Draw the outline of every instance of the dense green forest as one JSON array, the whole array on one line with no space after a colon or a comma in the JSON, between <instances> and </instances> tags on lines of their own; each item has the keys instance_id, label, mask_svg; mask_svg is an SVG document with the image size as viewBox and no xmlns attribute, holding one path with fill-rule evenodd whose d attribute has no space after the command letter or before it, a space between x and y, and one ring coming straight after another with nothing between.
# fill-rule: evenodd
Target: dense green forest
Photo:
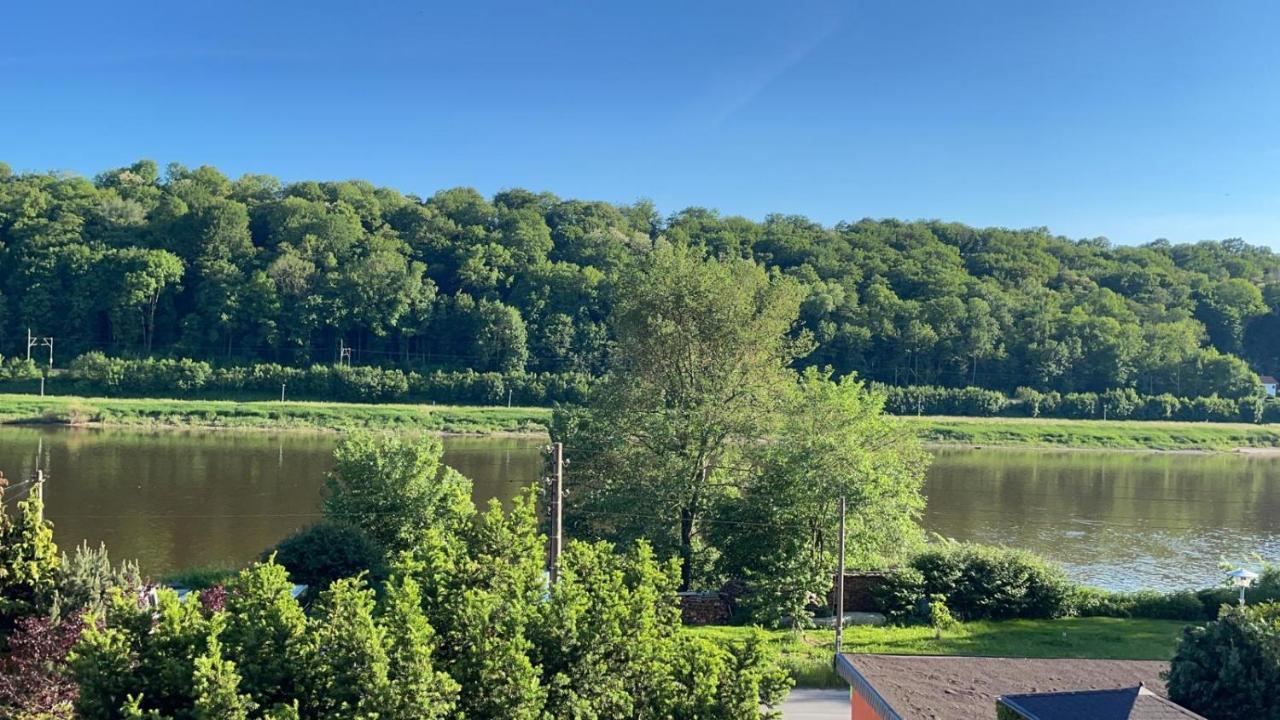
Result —
<instances>
[{"instance_id":1,"label":"dense green forest","mask_svg":"<svg viewBox=\"0 0 1280 720\"><path fill-rule=\"evenodd\" d=\"M1130 386L1145 394L1244 396L1256 392L1256 373L1280 371L1280 255L1236 240L1178 245L1159 240L1137 247L1113 246L1104 239L1067 240L1040 229L973 228L953 223L863 219L827 227L798 216L769 215L762 223L692 207L664 218L647 200L621 206L514 189L486 198L470 188L448 189L423 199L361 181L284 183L263 174L229 179L212 167L188 168L144 161L89 178L58 174L16 174L0 163L0 353L25 355L27 330L55 338L58 365L92 349L111 355L189 357L224 364L268 361L291 365L334 362L345 346L354 364L420 369L599 373L604 368L611 335L608 321L621 276L637 256L664 242L697 245L714 257L748 257L803 283L802 326L816 346L801 362L896 385L980 386L1011 392L1020 387L1072 393Z\"/></svg>"}]
</instances>

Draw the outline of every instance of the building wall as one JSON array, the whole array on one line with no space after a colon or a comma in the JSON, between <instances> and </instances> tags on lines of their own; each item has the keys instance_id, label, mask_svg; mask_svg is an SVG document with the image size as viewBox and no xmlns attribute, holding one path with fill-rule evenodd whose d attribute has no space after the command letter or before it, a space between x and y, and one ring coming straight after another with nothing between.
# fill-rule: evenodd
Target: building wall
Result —
<instances>
[{"instance_id":1,"label":"building wall","mask_svg":"<svg viewBox=\"0 0 1280 720\"><path fill-rule=\"evenodd\" d=\"M882 716L856 691L851 691L851 720L883 720Z\"/></svg>"}]
</instances>

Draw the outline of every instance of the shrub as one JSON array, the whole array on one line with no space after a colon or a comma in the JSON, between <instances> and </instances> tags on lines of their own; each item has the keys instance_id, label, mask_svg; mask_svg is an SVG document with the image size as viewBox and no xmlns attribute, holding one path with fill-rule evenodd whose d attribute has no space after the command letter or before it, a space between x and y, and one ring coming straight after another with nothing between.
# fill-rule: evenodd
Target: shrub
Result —
<instances>
[{"instance_id":1,"label":"shrub","mask_svg":"<svg viewBox=\"0 0 1280 720\"><path fill-rule=\"evenodd\" d=\"M1164 593L1155 591L1115 592L1091 588L1076 588L1071 592L1070 605L1071 613L1084 617L1144 618L1198 621L1211 617L1198 593L1187 591Z\"/></svg>"},{"instance_id":2,"label":"shrub","mask_svg":"<svg viewBox=\"0 0 1280 720\"><path fill-rule=\"evenodd\" d=\"M304 584L315 590L323 590L336 580L355 576L368 570L371 582L375 587L386 574L383 563L384 551L360 529L327 521L322 521L306 527L294 533L263 554L264 561L274 554L276 563L286 568L292 581L298 584Z\"/></svg>"},{"instance_id":3,"label":"shrub","mask_svg":"<svg viewBox=\"0 0 1280 720\"><path fill-rule=\"evenodd\" d=\"M1225 608L1217 620L1200 627L1191 627L1184 630L1179 646L1166 677L1168 694L1171 700L1193 711L1221 720L1237 720L1280 717L1280 654L1280 604L1267 604Z\"/></svg>"},{"instance_id":4,"label":"shrub","mask_svg":"<svg viewBox=\"0 0 1280 720\"><path fill-rule=\"evenodd\" d=\"M96 549L83 542L72 555L62 553L60 568L56 574L52 615L56 618L74 618L86 612L99 613L105 608L108 597L113 590L120 589L127 592L142 587L142 578L136 563L125 561L117 566L112 564L105 544L101 544Z\"/></svg>"},{"instance_id":5,"label":"shrub","mask_svg":"<svg viewBox=\"0 0 1280 720\"><path fill-rule=\"evenodd\" d=\"M883 582L874 588L873 595L877 609L893 622L903 625L920 617L920 603L924 596L925 581L923 573L913 567L907 567L890 571Z\"/></svg>"},{"instance_id":6,"label":"shrub","mask_svg":"<svg viewBox=\"0 0 1280 720\"><path fill-rule=\"evenodd\" d=\"M110 358L99 352L89 352L74 359L66 376L75 392L88 395L224 398L237 399L249 395L277 399L284 384L288 399L331 400L354 402L423 402L478 404L504 404L510 399L514 404L537 405L581 401L588 393L591 377L583 373L478 373L473 371L420 373L371 366L315 365L305 368L294 368L268 363L214 369L207 363L185 359L134 359ZM4 366L0 364L0 380L5 380Z\"/></svg>"},{"instance_id":7,"label":"shrub","mask_svg":"<svg viewBox=\"0 0 1280 720\"><path fill-rule=\"evenodd\" d=\"M928 548L912 560L911 565L923 575L925 595L942 594L952 612L962 619L1052 618L1065 614L1069 608L1070 586L1062 572L1029 552L981 545L949 543Z\"/></svg>"},{"instance_id":8,"label":"shrub","mask_svg":"<svg viewBox=\"0 0 1280 720\"><path fill-rule=\"evenodd\" d=\"M1127 419L1135 416L1142 404L1142 400L1135 390L1131 388L1113 388L1103 393L1100 399L1103 417L1116 420Z\"/></svg>"},{"instance_id":9,"label":"shrub","mask_svg":"<svg viewBox=\"0 0 1280 720\"><path fill-rule=\"evenodd\" d=\"M1182 402L1179 398L1168 393L1144 397L1140 414L1143 419L1154 420L1169 420L1174 418L1178 415Z\"/></svg>"},{"instance_id":10,"label":"shrub","mask_svg":"<svg viewBox=\"0 0 1280 720\"><path fill-rule=\"evenodd\" d=\"M1095 393L1069 393L1062 398L1059 414L1063 417L1074 419L1091 419L1099 416L1099 399Z\"/></svg>"}]
</instances>

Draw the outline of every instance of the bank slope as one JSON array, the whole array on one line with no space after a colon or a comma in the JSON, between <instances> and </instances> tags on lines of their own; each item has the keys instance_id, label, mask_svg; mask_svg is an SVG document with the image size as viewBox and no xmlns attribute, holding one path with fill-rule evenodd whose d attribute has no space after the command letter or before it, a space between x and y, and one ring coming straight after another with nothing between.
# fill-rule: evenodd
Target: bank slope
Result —
<instances>
[{"instance_id":1,"label":"bank slope","mask_svg":"<svg viewBox=\"0 0 1280 720\"><path fill-rule=\"evenodd\" d=\"M1004 446L1141 450L1180 450L1225 451L1240 449L1280 449L1280 425L1257 425L1238 423L1076 420L1012 418L904 417L906 423L917 430L926 442L943 445L974 446Z\"/></svg>"},{"instance_id":2,"label":"bank slope","mask_svg":"<svg viewBox=\"0 0 1280 720\"><path fill-rule=\"evenodd\" d=\"M0 394L0 424L36 424L211 428L344 430L361 428L382 429L411 429L451 433L544 433L551 412L548 408L448 406L444 405L362 404L309 402L255 402L65 397L40 397Z\"/></svg>"}]
</instances>

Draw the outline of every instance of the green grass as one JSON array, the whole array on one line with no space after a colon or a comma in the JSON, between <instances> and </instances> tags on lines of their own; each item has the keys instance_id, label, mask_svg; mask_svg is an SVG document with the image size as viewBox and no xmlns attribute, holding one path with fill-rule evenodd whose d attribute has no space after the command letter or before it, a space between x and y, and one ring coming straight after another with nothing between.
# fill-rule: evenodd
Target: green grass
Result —
<instances>
[{"instance_id":1,"label":"green grass","mask_svg":"<svg viewBox=\"0 0 1280 720\"><path fill-rule=\"evenodd\" d=\"M1180 631L1187 623L1179 621L1102 618L1064 618L1055 620L1020 620L964 623L935 640L933 629L921 626L899 627L878 627L858 626L845 629L844 652L918 655L963 655L1062 658L1168 660L1172 658ZM779 649L782 662L800 687L843 687L844 683L833 670L834 632L830 630L788 631L764 631L770 644ZM687 627L686 632L718 642L740 641L753 629L744 627Z\"/></svg>"},{"instance_id":2,"label":"green grass","mask_svg":"<svg viewBox=\"0 0 1280 720\"><path fill-rule=\"evenodd\" d=\"M918 430L924 441L940 444L1148 450L1199 450L1218 451L1242 448L1280 448L1280 425L1256 425L1240 423L1219 423L1127 420L1121 421L1006 418L923 417L903 417L906 424Z\"/></svg>"},{"instance_id":3,"label":"green grass","mask_svg":"<svg viewBox=\"0 0 1280 720\"><path fill-rule=\"evenodd\" d=\"M182 427L344 430L358 428L392 428L464 433L543 432L550 416L550 409L392 404L364 404L286 401L240 402L232 401L92 398L65 396L38 397L27 395L0 394L0 424L92 424L141 427Z\"/></svg>"},{"instance_id":4,"label":"green grass","mask_svg":"<svg viewBox=\"0 0 1280 720\"><path fill-rule=\"evenodd\" d=\"M95 424L146 427L190 427L342 430L356 428L413 429L459 433L544 432L551 412L548 408L304 402L89 398L69 396L42 397L20 394L0 394L0 423ZM941 445L1078 448L1130 450L1188 450L1221 451L1242 448L1280 448L1280 425L1255 425L1235 423L1069 420L1047 420L1016 418L903 417L908 426L917 429L924 441Z\"/></svg>"}]
</instances>

